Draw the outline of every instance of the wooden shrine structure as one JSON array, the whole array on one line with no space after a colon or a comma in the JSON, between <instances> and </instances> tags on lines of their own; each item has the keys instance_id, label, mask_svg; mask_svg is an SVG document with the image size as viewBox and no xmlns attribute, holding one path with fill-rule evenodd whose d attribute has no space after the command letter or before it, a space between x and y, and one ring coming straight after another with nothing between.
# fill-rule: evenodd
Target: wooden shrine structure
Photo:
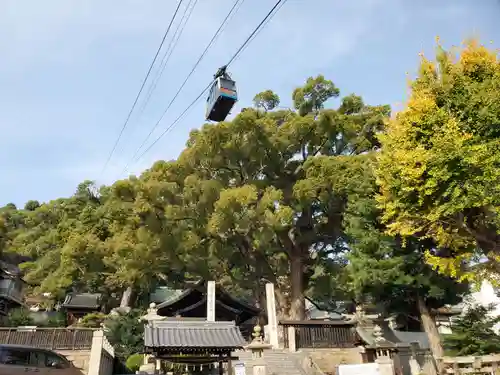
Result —
<instances>
[{"instance_id":1,"label":"wooden shrine structure","mask_svg":"<svg viewBox=\"0 0 500 375\"><path fill-rule=\"evenodd\" d=\"M145 353L153 355L156 360L182 365L200 371L218 368L219 374L223 374L225 366L227 374L231 375L232 366L231 361L239 358L230 356L232 352L243 349L246 343L237 326L232 322L223 321L211 322L202 320L182 318L176 318L160 321L152 321L145 328L144 337Z\"/></svg>"},{"instance_id":2,"label":"wooden shrine structure","mask_svg":"<svg viewBox=\"0 0 500 375\"><path fill-rule=\"evenodd\" d=\"M102 307L102 295L95 293L70 293L66 295L64 302L60 306L61 311L65 312L69 326L76 323L87 314L101 311Z\"/></svg>"},{"instance_id":3,"label":"wooden shrine structure","mask_svg":"<svg viewBox=\"0 0 500 375\"><path fill-rule=\"evenodd\" d=\"M233 321L240 329L246 338L250 338L250 336L257 319L261 314L261 310L245 302L235 298L221 287L212 282L207 282L202 280L191 285L179 294L157 305L157 315L166 317L201 318L214 321Z\"/></svg>"}]
</instances>

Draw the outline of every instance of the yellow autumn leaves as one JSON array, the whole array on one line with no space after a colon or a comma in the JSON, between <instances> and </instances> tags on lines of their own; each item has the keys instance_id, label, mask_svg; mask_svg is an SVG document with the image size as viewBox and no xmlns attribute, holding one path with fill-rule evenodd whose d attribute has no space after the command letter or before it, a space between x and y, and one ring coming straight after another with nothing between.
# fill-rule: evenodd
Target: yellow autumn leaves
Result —
<instances>
[{"instance_id":1,"label":"yellow autumn leaves","mask_svg":"<svg viewBox=\"0 0 500 375\"><path fill-rule=\"evenodd\" d=\"M500 177L500 65L496 51L492 51L473 40L467 42L459 52L458 58L438 45L436 63L422 56L418 77L411 84L411 95L404 109L388 122L385 134L381 137L382 151L378 156L377 179L382 191L378 199L390 232L394 235L428 237L435 239L439 246L453 250L454 257L441 257L428 255L428 260L443 272L452 276L470 279L488 277L488 272L481 272L487 267L493 274L495 259L500 254L499 233ZM481 266L476 265L471 272L470 265L480 259Z\"/></svg>"}]
</instances>

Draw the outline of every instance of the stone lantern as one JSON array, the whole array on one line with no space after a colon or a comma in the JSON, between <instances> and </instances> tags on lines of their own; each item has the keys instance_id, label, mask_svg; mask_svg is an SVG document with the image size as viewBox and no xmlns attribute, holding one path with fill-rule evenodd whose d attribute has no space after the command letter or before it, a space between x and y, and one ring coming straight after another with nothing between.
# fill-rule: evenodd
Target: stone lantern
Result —
<instances>
[{"instance_id":1,"label":"stone lantern","mask_svg":"<svg viewBox=\"0 0 500 375\"><path fill-rule=\"evenodd\" d=\"M140 320L141 321L145 322L145 324L152 326L154 325L154 322L159 321L166 319L166 317L158 316L157 311L156 305L154 302L149 305L149 307L147 310L147 314L141 317ZM154 357L150 355L144 355L144 366L148 366L150 365L150 361L154 359ZM160 370L161 368L161 361L158 359L155 360L156 366L155 364L156 370Z\"/></svg>"},{"instance_id":2,"label":"stone lantern","mask_svg":"<svg viewBox=\"0 0 500 375\"><path fill-rule=\"evenodd\" d=\"M141 317L140 320L146 322L151 325L154 321L160 321L166 319L166 317L160 316L157 313L157 308L155 303L150 303L149 307L147 310L147 314Z\"/></svg>"},{"instance_id":3,"label":"stone lantern","mask_svg":"<svg viewBox=\"0 0 500 375\"><path fill-rule=\"evenodd\" d=\"M272 345L264 342L261 335L261 328L258 324L254 327L253 338L252 342L244 349L250 350L252 353L252 369L253 367L252 375L266 375L266 368L265 363L263 355L264 350L272 349Z\"/></svg>"}]
</instances>

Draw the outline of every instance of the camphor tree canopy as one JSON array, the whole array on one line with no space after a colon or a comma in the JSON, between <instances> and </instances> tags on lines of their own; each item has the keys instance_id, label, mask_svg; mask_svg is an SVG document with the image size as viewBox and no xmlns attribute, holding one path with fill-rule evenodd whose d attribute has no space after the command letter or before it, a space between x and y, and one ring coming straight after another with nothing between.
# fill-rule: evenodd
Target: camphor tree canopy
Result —
<instances>
[{"instance_id":1,"label":"camphor tree canopy","mask_svg":"<svg viewBox=\"0 0 500 375\"><path fill-rule=\"evenodd\" d=\"M377 175L381 190L378 200L390 233L396 235L429 238L436 241L436 249L429 249L427 260L446 274L467 279L479 279L497 275L500 269L500 64L497 52L470 40L457 51L446 51L438 44L436 61L431 61L422 56L418 77L411 83L411 94L405 109L389 121L386 133L381 137L382 151L378 158Z\"/></svg>"},{"instance_id":2,"label":"camphor tree canopy","mask_svg":"<svg viewBox=\"0 0 500 375\"><path fill-rule=\"evenodd\" d=\"M175 162L156 164L147 174L163 175L161 184L175 191L175 197L166 208L167 222L175 223L181 239L171 239L170 246L187 267L206 269L207 274L238 284L262 293L264 281L272 281L277 287L277 298L281 316L302 319L304 315L304 294L323 294L334 288L332 283L338 272L332 272L335 267L341 267L332 256L344 250L342 220L348 190L341 181L353 179L351 165L357 155L370 151L376 141L375 133L380 130L389 111L388 106L367 106L357 97L355 108L350 108L351 96L344 100L338 109L322 109L325 101L338 95L338 90L332 82L319 77L307 79L307 86L294 92L295 107L302 107L301 114L291 111L248 110L238 115L233 121L204 126L200 129L192 132L187 148ZM318 178L321 169L328 167L335 171L337 179L328 181ZM277 98L267 91L265 97ZM261 300L262 295L256 295L255 300ZM151 183L161 179L152 177Z\"/></svg>"},{"instance_id":3,"label":"camphor tree canopy","mask_svg":"<svg viewBox=\"0 0 500 375\"><path fill-rule=\"evenodd\" d=\"M0 229L9 233L1 237L10 251L30 256L33 261L23 264L27 280L35 284L37 292L50 292L59 299L69 290L101 292L110 297L131 287L139 298L159 284L183 287L184 281L200 278L217 280L233 292L246 295L251 291L253 300L263 303L264 283L271 281L276 285L280 316L302 319L304 315L304 294L329 298L336 289L336 281L345 265L345 238L343 218L348 200L359 182L359 166L365 154L378 147L377 133L381 131L390 110L388 106L369 106L356 94L342 98L337 108L325 108L326 101L339 97L339 88L322 76L308 78L305 86L296 89L293 94L294 110L275 110L280 98L269 90L257 95L254 108L242 112L232 121L206 125L192 132L185 149L177 160L158 162L140 176L117 181L113 186L97 188L90 182L83 182L72 197L41 204L30 202L23 211L10 206L4 208ZM322 177L326 169L332 174L327 180Z\"/></svg>"}]
</instances>

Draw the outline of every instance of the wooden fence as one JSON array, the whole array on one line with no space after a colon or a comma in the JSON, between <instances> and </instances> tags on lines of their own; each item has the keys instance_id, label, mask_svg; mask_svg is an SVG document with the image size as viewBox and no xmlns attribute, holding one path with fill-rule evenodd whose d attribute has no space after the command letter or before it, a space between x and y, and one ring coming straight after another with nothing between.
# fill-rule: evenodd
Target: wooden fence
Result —
<instances>
[{"instance_id":1,"label":"wooden fence","mask_svg":"<svg viewBox=\"0 0 500 375\"><path fill-rule=\"evenodd\" d=\"M312 320L308 321L280 321L279 323L282 327L284 346L288 349L290 340L289 333L295 332L295 349L306 348L350 348L355 347L358 341L358 337L353 324L348 322L329 321L319 321ZM294 327L290 331L289 327Z\"/></svg>"},{"instance_id":2,"label":"wooden fence","mask_svg":"<svg viewBox=\"0 0 500 375\"><path fill-rule=\"evenodd\" d=\"M95 329L81 328L25 328L21 329L17 328L0 328L0 344L20 345L53 350L90 350L92 345L92 340Z\"/></svg>"},{"instance_id":3,"label":"wooden fence","mask_svg":"<svg viewBox=\"0 0 500 375\"><path fill-rule=\"evenodd\" d=\"M491 354L493 355L478 356L444 357L437 360L440 365L443 374L473 374L477 375L488 374L500 375L500 354Z\"/></svg>"}]
</instances>

